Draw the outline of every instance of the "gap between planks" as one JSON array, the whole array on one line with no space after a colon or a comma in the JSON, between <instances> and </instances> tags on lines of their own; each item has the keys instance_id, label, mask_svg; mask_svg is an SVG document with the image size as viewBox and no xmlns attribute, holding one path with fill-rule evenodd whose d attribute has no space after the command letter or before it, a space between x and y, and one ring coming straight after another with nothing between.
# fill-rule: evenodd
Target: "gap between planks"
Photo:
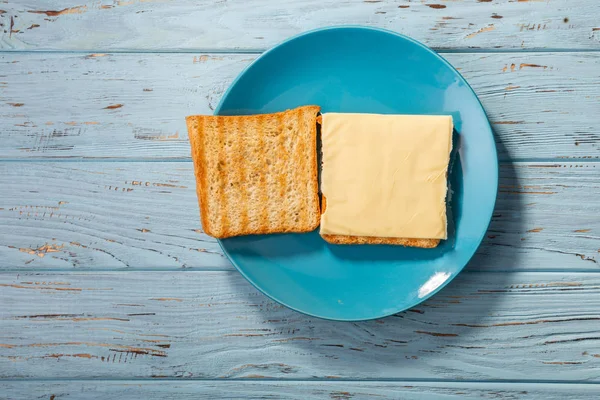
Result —
<instances>
[{"instance_id":1,"label":"gap between planks","mask_svg":"<svg viewBox=\"0 0 600 400\"><path fill-rule=\"evenodd\" d=\"M51 273L72 274L80 275L89 274L122 273L151 272L200 273L238 273L233 265L226 267L212 266L204 267L188 267L175 269L166 267L160 268L131 267L127 268L112 268L108 267L100 268L96 267L83 270L75 270L71 268L22 268L14 267L6 268L0 263L0 276L8 274L47 274ZM565 267L549 269L539 268L533 269L521 268L516 271L512 268L488 270L484 269L471 269L466 265L460 274L477 274L481 273L486 274L527 273L554 274L564 275L564 273L583 274L591 274L600 273L600 269L594 270Z\"/></svg>"},{"instance_id":2,"label":"gap between planks","mask_svg":"<svg viewBox=\"0 0 600 400\"><path fill-rule=\"evenodd\" d=\"M261 55L272 48L241 49L229 48L222 49L200 48L194 49L160 50L115 49L94 49L72 50L50 50L46 49L36 50L20 50L0 49L0 56L2 53L11 54L30 54L34 53L47 54L72 54L76 55L81 54L97 53L116 54L204 54L216 54L221 55L225 54L242 55L246 54L251 55ZM476 48L457 48L429 47L428 48L440 54L467 54L471 53L480 54L506 54L515 53L519 54L534 53L591 53L600 52L600 48L583 49L569 48L534 48L512 49Z\"/></svg>"},{"instance_id":3,"label":"gap between planks","mask_svg":"<svg viewBox=\"0 0 600 400\"><path fill-rule=\"evenodd\" d=\"M477 380L465 379L467 380L445 379L413 378L361 378L363 379L334 377L330 378L313 378L309 379L301 378L243 378L238 377L226 378L207 378L195 377L175 379L171 378L132 378L104 377L99 379L81 378L0 378L0 384L4 383L39 382L72 382L85 383L87 382L97 384L102 381L123 383L124 382L131 382L135 383L148 382L173 383L180 384L187 382L202 382L223 383L232 382L271 383L275 382L286 383L338 382L351 383L360 383L365 382L374 383L383 382L381 383L448 384L464 385L472 384L479 385L492 384L509 385L513 384L534 385L563 385L567 386L572 385L600 386L600 382L593 382L582 380L555 380L533 379L497 379Z\"/></svg>"}]
</instances>

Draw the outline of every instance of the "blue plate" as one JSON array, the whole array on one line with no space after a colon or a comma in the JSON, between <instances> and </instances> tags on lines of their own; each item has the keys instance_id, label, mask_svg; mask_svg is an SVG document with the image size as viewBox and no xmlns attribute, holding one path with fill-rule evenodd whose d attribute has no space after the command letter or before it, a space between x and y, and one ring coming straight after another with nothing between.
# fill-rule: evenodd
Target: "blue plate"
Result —
<instances>
[{"instance_id":1,"label":"blue plate","mask_svg":"<svg viewBox=\"0 0 600 400\"><path fill-rule=\"evenodd\" d=\"M221 245L228 257L244 277L267 296L290 308L313 316L335 320L356 321L383 317L411 308L436 293L458 274L474 254L488 227L496 199L498 180L497 156L492 131L480 102L463 77L445 60L427 47L411 39L389 31L360 27L333 27L309 32L290 39L263 54L240 74L225 94L215 112L219 115L240 115L275 112L307 104L321 105L322 112L344 112L410 114L444 114L453 116L456 132L455 145L458 150L450 174L449 238L434 249L421 249L390 246L337 246L326 243L317 233L247 236L222 240Z\"/></svg>"}]
</instances>

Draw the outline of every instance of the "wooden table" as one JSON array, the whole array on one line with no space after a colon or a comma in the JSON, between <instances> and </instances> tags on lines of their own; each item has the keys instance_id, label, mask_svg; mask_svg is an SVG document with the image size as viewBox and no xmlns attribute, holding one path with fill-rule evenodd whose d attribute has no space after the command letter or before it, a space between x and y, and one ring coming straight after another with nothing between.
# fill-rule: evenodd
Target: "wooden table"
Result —
<instances>
[{"instance_id":1,"label":"wooden table","mask_svg":"<svg viewBox=\"0 0 600 400\"><path fill-rule=\"evenodd\" d=\"M3 0L0 5L0 373L0 398L34 399L253 398L343 399L504 398L575 399L600 397L600 2L596 0L400 0L372 1L302 0L201 1L183 0ZM311 318L285 309L256 291L228 263L216 242L200 229L184 115L210 112L235 76L264 50L291 35L317 27L347 23L383 27L407 34L436 49L466 77L482 100L494 128L501 163L499 197L487 237L469 267L440 294L412 310L382 320L358 323L337 323Z\"/></svg>"}]
</instances>

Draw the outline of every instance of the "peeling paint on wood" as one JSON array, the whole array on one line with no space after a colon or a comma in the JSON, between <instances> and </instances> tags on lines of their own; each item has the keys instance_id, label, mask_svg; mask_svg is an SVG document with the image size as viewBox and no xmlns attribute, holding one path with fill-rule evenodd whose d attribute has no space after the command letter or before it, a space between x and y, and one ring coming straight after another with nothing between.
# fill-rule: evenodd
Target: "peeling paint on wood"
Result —
<instances>
[{"instance_id":1,"label":"peeling paint on wood","mask_svg":"<svg viewBox=\"0 0 600 400\"><path fill-rule=\"evenodd\" d=\"M446 5L440 4L426 4L426 6L427 6L434 9L445 9L446 7Z\"/></svg>"},{"instance_id":2,"label":"peeling paint on wood","mask_svg":"<svg viewBox=\"0 0 600 400\"><path fill-rule=\"evenodd\" d=\"M540 232L544 230L543 228L533 228L535 229L531 229L526 232L532 233L536 233Z\"/></svg>"},{"instance_id":3,"label":"peeling paint on wood","mask_svg":"<svg viewBox=\"0 0 600 400\"><path fill-rule=\"evenodd\" d=\"M78 6L76 7L66 8L59 11L45 10L29 10L28 12L32 14L44 14L49 17L54 17L63 15L74 14L81 14L87 11L87 6Z\"/></svg>"},{"instance_id":4,"label":"peeling paint on wood","mask_svg":"<svg viewBox=\"0 0 600 400\"><path fill-rule=\"evenodd\" d=\"M480 34L485 32L489 32L495 30L495 28L494 24L492 24L482 28L475 32L470 34L465 37L466 39L470 39Z\"/></svg>"},{"instance_id":5,"label":"peeling paint on wood","mask_svg":"<svg viewBox=\"0 0 600 400\"><path fill-rule=\"evenodd\" d=\"M548 67L546 66L534 64L523 63L519 65L519 69L528 68L526 67L533 68L540 68L547 69Z\"/></svg>"},{"instance_id":6,"label":"peeling paint on wood","mask_svg":"<svg viewBox=\"0 0 600 400\"><path fill-rule=\"evenodd\" d=\"M103 108L105 109L109 109L110 110L117 109L123 107L123 104L112 104L114 105L110 105Z\"/></svg>"},{"instance_id":7,"label":"peeling paint on wood","mask_svg":"<svg viewBox=\"0 0 600 400\"><path fill-rule=\"evenodd\" d=\"M92 53L94 54L90 54L84 57L86 59L92 59L101 57L105 57L109 56L109 54L103 53Z\"/></svg>"}]
</instances>

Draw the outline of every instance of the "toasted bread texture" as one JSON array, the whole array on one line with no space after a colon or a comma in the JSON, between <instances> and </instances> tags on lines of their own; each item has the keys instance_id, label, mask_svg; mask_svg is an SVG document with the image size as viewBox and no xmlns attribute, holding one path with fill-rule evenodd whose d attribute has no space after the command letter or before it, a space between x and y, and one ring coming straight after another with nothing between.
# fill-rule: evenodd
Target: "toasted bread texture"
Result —
<instances>
[{"instance_id":1,"label":"toasted bread texture","mask_svg":"<svg viewBox=\"0 0 600 400\"><path fill-rule=\"evenodd\" d=\"M208 234L217 238L225 238L239 235L313 231L320 223L316 139L316 119L320 108L316 106L304 106L280 113L245 116L190 116L186 118L195 172L197 192L203 229Z\"/></svg>"},{"instance_id":2,"label":"toasted bread texture","mask_svg":"<svg viewBox=\"0 0 600 400\"><path fill-rule=\"evenodd\" d=\"M399 245L408 247L429 248L434 248L438 246L440 242L440 239L422 239L402 238L384 237L362 236L337 235L325 234L320 234L323 239L329 243L341 245L363 245L367 244L376 245ZM322 198L322 213L326 207L326 199L324 195Z\"/></svg>"}]
</instances>

